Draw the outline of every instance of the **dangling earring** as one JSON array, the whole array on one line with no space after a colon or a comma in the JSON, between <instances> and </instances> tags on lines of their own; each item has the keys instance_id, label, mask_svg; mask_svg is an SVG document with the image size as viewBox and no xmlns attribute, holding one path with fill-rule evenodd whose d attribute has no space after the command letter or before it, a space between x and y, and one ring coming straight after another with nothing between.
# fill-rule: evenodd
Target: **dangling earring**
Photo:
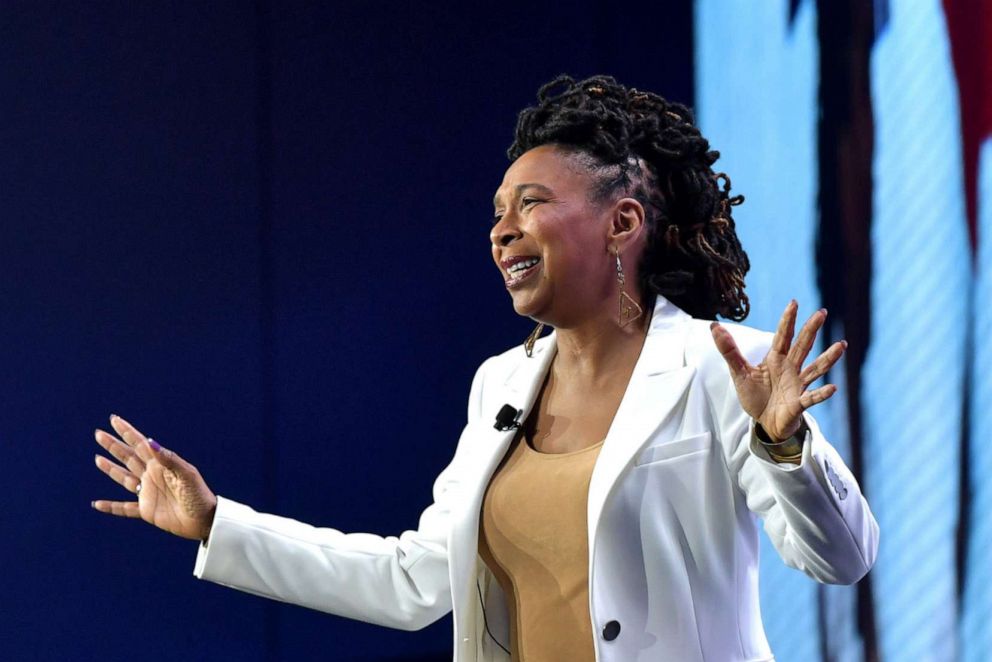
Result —
<instances>
[{"instance_id":1,"label":"dangling earring","mask_svg":"<svg viewBox=\"0 0 992 662\"><path fill-rule=\"evenodd\" d=\"M544 328L544 324L540 322L526 339L524 345L525 352L527 357L533 357L533 349L536 342L539 338Z\"/></svg>"},{"instance_id":2,"label":"dangling earring","mask_svg":"<svg viewBox=\"0 0 992 662\"><path fill-rule=\"evenodd\" d=\"M624 328L637 319L643 314L643 309L638 303L625 292L625 278L619 254L619 250L615 249L617 273L617 277L620 287L619 302L618 321L621 328Z\"/></svg>"}]
</instances>

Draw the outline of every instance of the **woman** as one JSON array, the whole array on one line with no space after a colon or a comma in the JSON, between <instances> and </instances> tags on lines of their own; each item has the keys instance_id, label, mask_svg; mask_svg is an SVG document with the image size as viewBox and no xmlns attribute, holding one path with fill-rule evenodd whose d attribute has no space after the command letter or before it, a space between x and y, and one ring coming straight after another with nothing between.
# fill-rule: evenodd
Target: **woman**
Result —
<instances>
[{"instance_id":1,"label":"woman","mask_svg":"<svg viewBox=\"0 0 992 662\"><path fill-rule=\"evenodd\" d=\"M492 252L517 312L540 323L524 344L486 361L477 371L469 396L469 416L452 461L434 483L434 503L425 510L416 529L395 538L340 533L261 513L212 493L193 466L114 416L111 421L120 438L97 430L97 441L125 466L97 457L97 466L139 498L136 502L94 502L99 511L142 519L172 533L201 541L195 575L247 591L390 627L417 629L454 610L454 660L771 660L758 609L756 515L785 562L822 582L853 583L874 563L879 530L855 480L805 410L833 395L835 386L808 387L841 357L846 343L836 343L804 367L827 311L814 312L794 339L797 303L787 305L775 335L709 321L719 314L738 321L748 314L743 279L749 265L735 234L729 180L710 168L718 156L694 126L689 109L601 76L578 82L563 76L540 89L538 105L521 112L505 178L496 192ZM555 330L539 340L543 324Z\"/></svg>"}]
</instances>

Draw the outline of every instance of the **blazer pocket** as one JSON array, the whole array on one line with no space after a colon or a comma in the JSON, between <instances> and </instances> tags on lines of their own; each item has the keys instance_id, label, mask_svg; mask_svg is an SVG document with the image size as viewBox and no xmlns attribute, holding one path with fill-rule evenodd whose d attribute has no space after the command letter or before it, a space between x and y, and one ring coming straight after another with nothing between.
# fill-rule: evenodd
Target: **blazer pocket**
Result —
<instances>
[{"instance_id":1,"label":"blazer pocket","mask_svg":"<svg viewBox=\"0 0 992 662\"><path fill-rule=\"evenodd\" d=\"M646 447L639 452L635 460L635 466L639 466L667 461L676 460L691 455L709 450L711 438L710 431L699 434L670 441L665 441Z\"/></svg>"}]
</instances>

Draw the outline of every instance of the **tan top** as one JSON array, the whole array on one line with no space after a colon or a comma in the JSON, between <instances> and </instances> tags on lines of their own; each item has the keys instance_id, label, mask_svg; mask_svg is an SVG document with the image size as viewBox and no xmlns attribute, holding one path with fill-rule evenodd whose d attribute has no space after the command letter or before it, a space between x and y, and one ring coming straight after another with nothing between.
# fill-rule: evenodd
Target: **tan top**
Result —
<instances>
[{"instance_id":1,"label":"tan top","mask_svg":"<svg viewBox=\"0 0 992 662\"><path fill-rule=\"evenodd\" d=\"M514 440L501 465L493 475L484 498L480 524L479 553L505 591L510 611L511 659L521 662L595 662L588 590L587 500L591 473L603 442L575 452L552 454L535 451L521 435Z\"/></svg>"}]
</instances>

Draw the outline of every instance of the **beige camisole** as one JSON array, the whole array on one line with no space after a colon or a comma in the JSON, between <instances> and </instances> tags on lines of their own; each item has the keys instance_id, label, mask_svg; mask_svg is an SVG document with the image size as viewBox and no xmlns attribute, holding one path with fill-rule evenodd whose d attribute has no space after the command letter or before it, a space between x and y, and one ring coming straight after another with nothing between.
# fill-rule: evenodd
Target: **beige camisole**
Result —
<instances>
[{"instance_id":1,"label":"beige camisole","mask_svg":"<svg viewBox=\"0 0 992 662\"><path fill-rule=\"evenodd\" d=\"M552 454L535 451L521 434L517 436L491 480L484 498L480 523L479 552L506 594L510 612L510 651L514 662L594 662L594 649L588 591L587 501L591 473L603 442L575 452Z\"/></svg>"}]
</instances>

